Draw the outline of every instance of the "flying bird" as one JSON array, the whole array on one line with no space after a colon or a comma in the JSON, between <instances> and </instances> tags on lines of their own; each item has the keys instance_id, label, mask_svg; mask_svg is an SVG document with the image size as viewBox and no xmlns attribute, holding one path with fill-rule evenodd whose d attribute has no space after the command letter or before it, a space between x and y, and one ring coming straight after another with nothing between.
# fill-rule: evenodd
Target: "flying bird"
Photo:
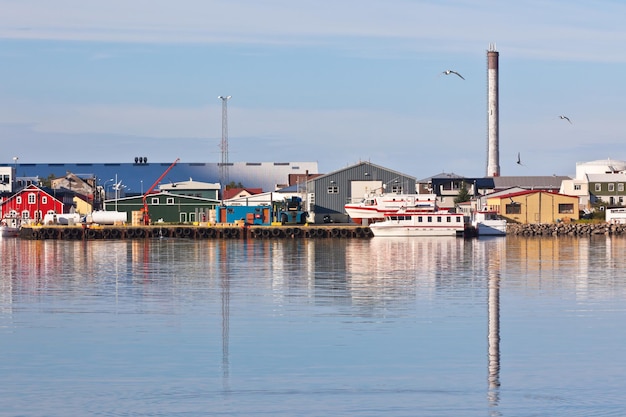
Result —
<instances>
[{"instance_id":1,"label":"flying bird","mask_svg":"<svg viewBox=\"0 0 626 417\"><path fill-rule=\"evenodd\" d=\"M571 120L566 116L562 115L559 115L559 118L563 120L567 120L570 124L572 124Z\"/></svg>"},{"instance_id":2,"label":"flying bird","mask_svg":"<svg viewBox=\"0 0 626 417\"><path fill-rule=\"evenodd\" d=\"M446 70L441 73L447 75L454 74L455 74L462 79L465 80L465 78L459 73L453 70Z\"/></svg>"}]
</instances>

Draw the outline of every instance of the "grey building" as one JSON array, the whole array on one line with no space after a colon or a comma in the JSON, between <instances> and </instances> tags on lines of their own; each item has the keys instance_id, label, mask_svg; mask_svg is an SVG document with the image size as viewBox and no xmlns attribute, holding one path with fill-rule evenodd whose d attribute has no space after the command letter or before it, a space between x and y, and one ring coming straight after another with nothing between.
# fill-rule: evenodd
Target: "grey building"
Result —
<instances>
[{"instance_id":1,"label":"grey building","mask_svg":"<svg viewBox=\"0 0 626 417\"><path fill-rule=\"evenodd\" d=\"M404 193L411 194L415 193L416 178L369 162L360 162L360 163L323 175L319 176L307 181L303 188L306 192L306 201L309 214L309 221L315 223L333 222L338 223L347 223L351 221L344 208L345 204L362 200L367 194L376 193Z\"/></svg>"}]
</instances>

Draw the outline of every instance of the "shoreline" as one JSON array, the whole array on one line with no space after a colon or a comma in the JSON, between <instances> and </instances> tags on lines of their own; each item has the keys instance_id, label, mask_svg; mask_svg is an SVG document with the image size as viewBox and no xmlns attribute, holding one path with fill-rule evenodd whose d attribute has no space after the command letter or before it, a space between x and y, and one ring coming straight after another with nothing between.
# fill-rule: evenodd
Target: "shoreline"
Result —
<instances>
[{"instance_id":1,"label":"shoreline","mask_svg":"<svg viewBox=\"0 0 626 417\"><path fill-rule=\"evenodd\" d=\"M626 234L626 224L609 223L606 222L602 223L567 223L545 224L507 224L507 235L528 236L581 236L604 235L622 235Z\"/></svg>"}]
</instances>

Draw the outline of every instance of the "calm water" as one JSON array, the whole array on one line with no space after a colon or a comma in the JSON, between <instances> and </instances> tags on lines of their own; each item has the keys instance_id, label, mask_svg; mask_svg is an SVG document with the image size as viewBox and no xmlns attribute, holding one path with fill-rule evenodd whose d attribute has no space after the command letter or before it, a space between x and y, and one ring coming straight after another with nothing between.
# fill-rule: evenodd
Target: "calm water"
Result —
<instances>
[{"instance_id":1,"label":"calm water","mask_svg":"<svg viewBox=\"0 0 626 417\"><path fill-rule=\"evenodd\" d=\"M216 241L160 240L128 242L99 241L83 242L0 240L2 263L0 290L0 416L546 416L626 416L626 269L626 238L507 238L487 239L426 238L354 240Z\"/></svg>"}]
</instances>

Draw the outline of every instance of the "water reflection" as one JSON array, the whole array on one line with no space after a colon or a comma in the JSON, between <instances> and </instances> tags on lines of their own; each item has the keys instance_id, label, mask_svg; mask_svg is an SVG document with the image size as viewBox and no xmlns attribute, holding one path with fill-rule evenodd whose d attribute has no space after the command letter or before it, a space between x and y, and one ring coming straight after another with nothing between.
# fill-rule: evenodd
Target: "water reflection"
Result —
<instances>
[{"instance_id":1,"label":"water reflection","mask_svg":"<svg viewBox=\"0 0 626 417\"><path fill-rule=\"evenodd\" d=\"M245 414L236 403L259 404L271 397L273 415L288 415L293 403L328 404L327 414L372 414L372 409L388 413L392 402L398 415L410 415L424 403L450 406L446 415L458 415L478 403L492 415L505 415L514 395L536 389L516 404L520 408L529 397L536 401L566 397L541 384L544 379L556 378L555 369L564 374L582 368L588 381L594 369L584 367L585 361L553 360L568 348L556 343L554 356L538 360L516 345L520 338L545 352L547 336L534 330L554 314L561 314L554 323L566 326L559 336L565 335L582 344L574 353L579 358L598 361L608 349L617 370L600 384L621 382L619 326L626 290L626 279L621 263L626 253L626 238L524 238L512 237L487 239L428 238L352 240L321 240L200 241L172 239L116 242L0 241L3 271L0 280L0 344L5 355L0 361L0 371L10 371L36 392L42 392L41 371L49 380L78 381L93 387L90 373L103 380L127 382L118 392L99 385L83 400L107 415L107 404L97 402L113 393L120 405L108 415L130 415L123 407L131 399L142 399L147 392L163 414L174 415L172 404L188 398L198 399L198 408L212 406L216 413ZM44 356L28 338L20 345L15 332L48 342ZM63 337L79 342L81 354L70 358ZM150 375L134 385L120 375ZM153 395L165 391L164 386L172 387L180 396ZM9 402L23 398L17 388L7 396ZM593 315L593 320L580 327L579 319ZM533 415L526 409L510 415ZM531 306L542 309L540 313L528 312ZM601 330L587 337L590 328ZM604 301L615 303L603 310ZM575 336L565 333L568 324ZM534 382L524 385L529 374ZM565 377L562 384L575 384ZM47 362L60 356L64 361Z\"/></svg>"},{"instance_id":2,"label":"water reflection","mask_svg":"<svg viewBox=\"0 0 626 417\"><path fill-rule=\"evenodd\" d=\"M498 416L502 414L498 411L498 407L500 400L500 294L500 276L501 270L500 259L500 255L504 247L502 239L498 239L491 242L485 246L485 251L487 263L488 296L488 394L489 406L491 410L491 415Z\"/></svg>"}]
</instances>

